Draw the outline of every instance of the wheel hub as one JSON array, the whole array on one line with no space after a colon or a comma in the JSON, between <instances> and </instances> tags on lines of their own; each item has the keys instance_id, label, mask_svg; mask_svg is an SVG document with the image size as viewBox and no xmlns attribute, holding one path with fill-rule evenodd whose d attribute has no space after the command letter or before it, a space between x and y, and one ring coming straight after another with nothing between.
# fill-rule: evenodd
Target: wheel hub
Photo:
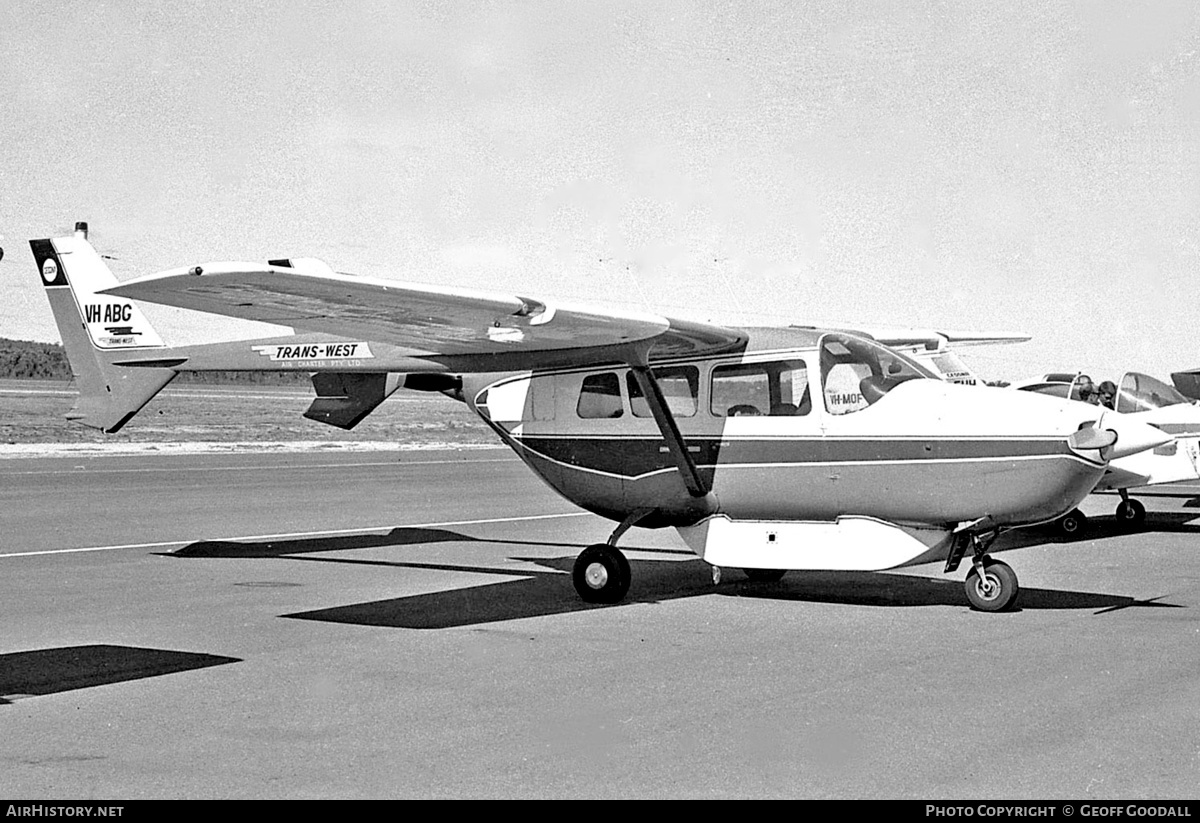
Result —
<instances>
[{"instance_id":1,"label":"wheel hub","mask_svg":"<svg viewBox=\"0 0 1200 823\"><path fill-rule=\"evenodd\" d=\"M601 563L596 562L588 565L584 575L587 585L592 588L598 590L603 588L607 584L609 576L607 568Z\"/></svg>"},{"instance_id":2,"label":"wheel hub","mask_svg":"<svg viewBox=\"0 0 1200 823\"><path fill-rule=\"evenodd\" d=\"M990 600L995 598L999 591L999 586L998 581L992 574L986 574L980 576L976 585L976 589L981 598Z\"/></svg>"}]
</instances>

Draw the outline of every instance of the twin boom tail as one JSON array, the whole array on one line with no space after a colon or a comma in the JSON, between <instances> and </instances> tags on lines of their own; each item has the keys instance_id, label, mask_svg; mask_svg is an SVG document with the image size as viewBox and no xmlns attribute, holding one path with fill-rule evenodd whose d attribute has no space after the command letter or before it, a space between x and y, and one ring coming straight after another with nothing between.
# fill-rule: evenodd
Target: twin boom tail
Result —
<instances>
[{"instance_id":1,"label":"twin boom tail","mask_svg":"<svg viewBox=\"0 0 1200 823\"><path fill-rule=\"evenodd\" d=\"M167 348L137 306L127 299L97 293L119 283L86 238L86 224L78 224L75 236L29 241L79 390L78 401L65 417L111 434L117 432L178 373L170 367L147 366L131 367L119 365L134 352L144 360L148 350Z\"/></svg>"}]
</instances>

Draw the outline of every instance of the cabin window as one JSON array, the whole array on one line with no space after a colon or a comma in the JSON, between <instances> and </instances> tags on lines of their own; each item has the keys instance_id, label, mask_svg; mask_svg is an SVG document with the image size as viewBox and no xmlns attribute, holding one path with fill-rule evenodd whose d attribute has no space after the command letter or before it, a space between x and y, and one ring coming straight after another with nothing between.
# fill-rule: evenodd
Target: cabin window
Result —
<instances>
[{"instance_id":1,"label":"cabin window","mask_svg":"<svg viewBox=\"0 0 1200 823\"><path fill-rule=\"evenodd\" d=\"M604 373L587 375L583 380L577 407L577 412L580 418L588 419L607 418L620 418L624 412L618 375L612 371Z\"/></svg>"},{"instance_id":2,"label":"cabin window","mask_svg":"<svg viewBox=\"0 0 1200 823\"><path fill-rule=\"evenodd\" d=\"M811 398L806 367L803 361L785 361L717 366L713 371L710 409L712 414L719 417L750 416L802 416L811 412Z\"/></svg>"},{"instance_id":3,"label":"cabin window","mask_svg":"<svg viewBox=\"0 0 1200 823\"><path fill-rule=\"evenodd\" d=\"M834 415L843 415L864 409L876 402L899 384L914 379L936 377L928 369L908 357L868 340L841 334L827 334L822 339L820 353L821 372L827 412Z\"/></svg>"},{"instance_id":4,"label":"cabin window","mask_svg":"<svg viewBox=\"0 0 1200 823\"><path fill-rule=\"evenodd\" d=\"M1140 412L1175 405L1190 404L1191 400L1182 394L1175 388L1145 374L1128 372L1121 381L1116 407L1116 411L1124 413Z\"/></svg>"},{"instance_id":5,"label":"cabin window","mask_svg":"<svg viewBox=\"0 0 1200 823\"><path fill-rule=\"evenodd\" d=\"M653 373L672 415L676 417L691 417L696 414L698 402L699 371L695 366L655 367ZM653 417L649 406L633 373L629 371L626 375L632 413L638 417Z\"/></svg>"}]
</instances>

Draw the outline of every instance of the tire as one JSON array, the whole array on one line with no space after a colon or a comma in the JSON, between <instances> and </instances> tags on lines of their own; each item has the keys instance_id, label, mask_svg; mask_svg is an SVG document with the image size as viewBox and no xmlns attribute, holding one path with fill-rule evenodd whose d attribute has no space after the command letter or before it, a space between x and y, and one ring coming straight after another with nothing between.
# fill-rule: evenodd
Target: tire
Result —
<instances>
[{"instance_id":1,"label":"tire","mask_svg":"<svg viewBox=\"0 0 1200 823\"><path fill-rule=\"evenodd\" d=\"M772 583L780 581L785 575L787 570L775 569L747 568L742 570L751 581L758 582L768 582Z\"/></svg>"},{"instance_id":2,"label":"tire","mask_svg":"<svg viewBox=\"0 0 1200 823\"><path fill-rule=\"evenodd\" d=\"M1119 504L1116 510L1115 515L1118 525L1125 529L1132 529L1141 527L1145 521L1146 511L1144 505L1138 500L1130 499Z\"/></svg>"},{"instance_id":3,"label":"tire","mask_svg":"<svg viewBox=\"0 0 1200 823\"><path fill-rule=\"evenodd\" d=\"M1055 524L1058 531L1064 536L1071 538L1079 538L1087 525L1087 518L1079 509L1075 509L1070 512L1059 519Z\"/></svg>"},{"instance_id":4,"label":"tire","mask_svg":"<svg viewBox=\"0 0 1200 823\"><path fill-rule=\"evenodd\" d=\"M983 562L985 580L981 580L977 570L973 565L966 578L965 585L967 597L973 609L988 612L998 612L1012 608L1015 604L1019 591L1017 578L1011 567L1001 561L985 558Z\"/></svg>"},{"instance_id":5,"label":"tire","mask_svg":"<svg viewBox=\"0 0 1200 823\"><path fill-rule=\"evenodd\" d=\"M576 559L572 574L573 584L578 594L585 602L594 603L614 604L623 600L630 586L631 572L628 561L619 550L606 544L595 544L584 549Z\"/></svg>"}]
</instances>

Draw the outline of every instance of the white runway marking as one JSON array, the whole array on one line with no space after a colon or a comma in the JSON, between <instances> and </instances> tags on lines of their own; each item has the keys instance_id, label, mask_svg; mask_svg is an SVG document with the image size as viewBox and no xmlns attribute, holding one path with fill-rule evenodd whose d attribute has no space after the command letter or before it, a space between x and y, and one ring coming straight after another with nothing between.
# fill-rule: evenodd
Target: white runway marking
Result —
<instances>
[{"instance_id":1,"label":"white runway marking","mask_svg":"<svg viewBox=\"0 0 1200 823\"><path fill-rule=\"evenodd\" d=\"M248 541L272 539L289 539L346 534L364 534L401 528L429 528L556 519L587 516L590 512L573 512L569 513L537 515L469 520L433 522L335 530L325 530L305 532L253 535L179 540L173 541L45 550L19 553L0 553L0 558L110 551L143 548L160 548L209 541Z\"/></svg>"},{"instance_id":2,"label":"white runway marking","mask_svg":"<svg viewBox=\"0 0 1200 823\"><path fill-rule=\"evenodd\" d=\"M337 453L497 450L506 448L502 443L433 443L417 444L389 441L197 441L190 442L153 441L134 443L84 443L0 444L0 458L110 457L123 456L181 456L223 454L292 454Z\"/></svg>"},{"instance_id":3,"label":"white runway marking","mask_svg":"<svg viewBox=\"0 0 1200 823\"><path fill-rule=\"evenodd\" d=\"M92 469L85 465L76 465L68 469L28 470L10 472L0 471L0 476L77 474L91 471L98 474L125 473L148 473L152 472L176 474L190 472L251 471L278 470L279 466L264 464L241 466L195 466L182 468L167 466L142 466L130 468L107 468ZM358 467L391 466L416 466L475 463L517 462L520 460L514 456L503 458L485 458L477 459L464 457L459 459L402 461L396 460L316 464L285 467L289 470L327 469L340 469Z\"/></svg>"}]
</instances>

